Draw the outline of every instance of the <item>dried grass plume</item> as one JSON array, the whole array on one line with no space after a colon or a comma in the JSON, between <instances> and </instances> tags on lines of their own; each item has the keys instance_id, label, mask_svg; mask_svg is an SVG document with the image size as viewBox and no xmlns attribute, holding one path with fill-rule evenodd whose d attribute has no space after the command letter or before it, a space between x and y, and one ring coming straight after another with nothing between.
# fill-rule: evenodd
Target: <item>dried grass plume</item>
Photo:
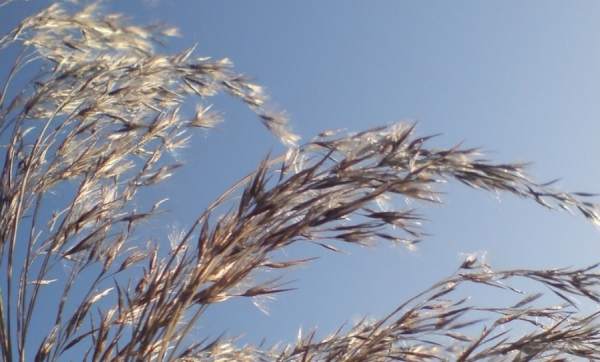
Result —
<instances>
[{"instance_id":1,"label":"dried grass plume","mask_svg":"<svg viewBox=\"0 0 600 362\"><path fill-rule=\"evenodd\" d=\"M0 359L7 361L59 361L69 358L91 361L454 361L600 360L598 314L582 315L571 300L572 295L598 303L600 279L596 265L585 269L522 270L494 271L481 257L468 257L453 275L428 288L380 320L364 321L318 341L311 332L285 347L241 346L223 337L190 343L186 337L211 305L233 298L248 298L285 292L294 288L278 279L256 282L250 276L268 269L286 269L311 260L275 260L274 252L297 242L314 244L339 252L341 242L374 246L379 240L411 247L422 238L419 210L381 210L381 201L393 197L441 204L438 184L451 179L485 191L511 193L549 208L578 212L597 226L600 222L597 205L586 200L590 194L562 192L532 180L524 174L525 164L496 164L481 158L477 149L428 149L428 137L414 138L414 124L395 124L350 135L327 131L299 147L283 113L272 111L262 88L233 70L231 61L194 57L194 47L175 55L162 55L154 49L178 31L162 25L142 27L127 25L119 15L103 15L97 2L84 8L58 3L23 21L0 39L0 53L15 55L12 67L3 68L5 82L0 95L0 270ZM160 217L162 200L152 200L153 206L145 209L135 207L138 191L168 178L181 164L169 164L162 154L185 145L191 127L210 128L221 121L219 112L212 109L206 98L221 93L240 99L272 133L291 148L281 157L266 157L257 169L211 203L190 229L174 231L167 240L141 245L132 237L142 221ZM523 301L509 307L483 308L453 297L462 286L473 283L514 293L509 280L524 278L547 286L562 303L541 307L539 294L525 294ZM195 99L197 112L189 118L180 109L183 103ZM75 191L57 201L53 193L67 186ZM50 324L40 323L40 309L51 310ZM531 328L525 335L510 331L512 326L525 324ZM215 215L229 204L228 212Z\"/></svg>"}]
</instances>

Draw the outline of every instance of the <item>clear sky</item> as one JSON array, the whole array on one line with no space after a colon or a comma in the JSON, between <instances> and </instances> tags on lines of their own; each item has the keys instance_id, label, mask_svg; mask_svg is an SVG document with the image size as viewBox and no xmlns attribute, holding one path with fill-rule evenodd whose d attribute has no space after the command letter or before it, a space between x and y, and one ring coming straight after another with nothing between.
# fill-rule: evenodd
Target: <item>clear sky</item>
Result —
<instances>
[{"instance_id":1,"label":"clear sky","mask_svg":"<svg viewBox=\"0 0 600 362\"><path fill-rule=\"evenodd\" d=\"M246 73L268 89L278 109L286 110L297 133L307 142L320 131L339 128L357 131L406 119L419 120L417 135L444 133L430 144L449 148L464 140L466 147L482 146L491 160L534 162L529 173L541 182L561 178L557 185L566 191L600 192L600 23L600 1L526 1L293 1L222 1L134 0L107 2L107 8L128 15L135 24L166 21L180 28L182 36L157 51L175 53L196 43L196 54L231 59L238 71ZM260 342L266 334L270 343L293 340L299 328L319 327L319 337L334 331L344 322L385 315L409 297L450 274L460 265L462 255L487 249L489 262L494 269L583 266L600 261L600 232L580 217L546 211L537 205L508 195L493 195L450 183L442 189L448 193L443 206L422 209L431 221L423 226L429 234L414 252L383 244L377 249L345 247L349 255L334 254L315 247L295 247L289 255L320 256L318 260L292 271L286 278L298 289L265 303L270 315L264 314L248 300L232 300L213 307L194 332L198 338L246 332L245 342ZM188 165L157 189L171 198L168 207L176 210L162 226L151 225L160 236L162 228L186 228L212 199L255 168L270 149L277 155L285 149L241 103L223 96L212 99L226 120L217 131L195 134L191 147L176 156ZM15 3L0 9L0 23L13 22L49 1ZM475 302L492 303L483 296Z\"/></svg>"}]
</instances>

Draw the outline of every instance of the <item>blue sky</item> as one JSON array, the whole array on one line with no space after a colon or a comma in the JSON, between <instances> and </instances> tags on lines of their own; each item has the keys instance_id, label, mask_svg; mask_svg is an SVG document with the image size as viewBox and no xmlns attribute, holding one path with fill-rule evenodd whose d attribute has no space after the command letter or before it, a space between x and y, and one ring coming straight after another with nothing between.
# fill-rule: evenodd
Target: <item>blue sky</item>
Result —
<instances>
[{"instance_id":1,"label":"blue sky","mask_svg":"<svg viewBox=\"0 0 600 362\"><path fill-rule=\"evenodd\" d=\"M173 53L196 44L196 54L231 59L238 71L246 73L268 89L276 108L287 111L295 130L306 142L323 130L341 128L356 131L403 120L419 120L417 135L444 134L430 142L435 146L451 147L464 140L466 148L482 146L489 158L499 161L533 161L530 174L542 182L561 177L558 186L567 191L600 192L600 162L598 156L600 128L600 3L591 1L568 2L550 1L457 1L453 2L409 1L271 1L253 2L215 1L107 1L107 9L125 13L136 24L165 21L180 28L182 36L158 51ZM442 188L448 193L443 206L422 209L431 221L423 226L429 234L415 252L383 244L378 249L345 248L349 255L331 254L315 247L295 247L288 255L321 256L315 262L291 271L286 280L298 280L292 286L299 288L265 304L271 313L264 314L247 300L229 301L213 307L193 332L198 338L246 332L245 342L260 342L266 334L269 342L294 340L299 328L319 327L321 337L336 330L341 324L362 318L383 316L411 296L456 270L463 254L485 250L494 269L583 266L599 261L600 233L580 217L546 211L532 203L507 195L492 195L450 183ZM223 96L212 99L226 120L217 131L195 134L191 147L176 156L188 165L156 190L171 197L168 207L177 210L161 225L148 226L160 235L164 228L186 228L218 194L254 169L270 149L276 155L286 150L241 103ZM24 14L49 2L15 3L0 9L0 24L18 21ZM476 301L490 303L483 294Z\"/></svg>"}]
</instances>

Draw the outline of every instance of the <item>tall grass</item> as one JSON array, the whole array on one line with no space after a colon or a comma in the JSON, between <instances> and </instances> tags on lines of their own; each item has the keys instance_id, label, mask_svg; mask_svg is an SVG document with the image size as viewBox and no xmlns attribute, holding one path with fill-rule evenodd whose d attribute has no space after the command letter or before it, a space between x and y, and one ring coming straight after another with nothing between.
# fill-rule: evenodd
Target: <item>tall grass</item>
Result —
<instances>
[{"instance_id":1,"label":"tall grass","mask_svg":"<svg viewBox=\"0 0 600 362\"><path fill-rule=\"evenodd\" d=\"M258 281L250 276L267 269L286 269L311 260L275 260L275 252L297 242L317 244L336 252L339 242L372 246L377 239L410 247L421 238L419 210L380 210L380 201L394 197L440 204L442 197L435 186L448 180L457 180L472 188L511 193L549 208L578 212L599 226L598 206L585 200L590 194L560 192L524 176L524 164L497 164L481 159L477 149L429 149L426 138L413 138L414 125L397 124L348 135L326 132L300 147L283 114L272 112L261 88L233 71L230 61L193 57L193 48L175 55L158 54L154 48L178 33L167 26L126 26L119 15L103 15L96 4L81 9L58 4L24 20L0 40L0 52L18 51L11 68L5 68L5 83L0 96L0 137L2 152L0 191L0 355L4 361L58 361L69 357L92 361L309 361L568 360L577 357L600 361L597 314L579 314L571 295L599 302L600 275L594 266L580 270L518 270L496 271L475 256L467 258L455 273L401 305L382 320L364 321L319 341L312 332L287 346L240 346L225 337L192 342L186 336L211 305L233 298L267 295L290 290L277 279ZM162 200L152 200L147 210L135 205L137 192L167 178L180 164L170 164L162 155L186 144L190 127L210 128L220 121L219 113L211 110L206 98L224 92L243 101L264 125L291 148L281 157L266 157L256 170L217 198L187 231L172 240L142 244L131 237L144 220L160 218ZM540 306L540 294L529 294L512 307L483 308L452 297L461 286L474 283L515 293L506 281L521 277L547 286L564 304ZM178 110L184 102L196 98L196 114L190 118ZM509 330L521 322L532 327L524 336ZM491 322L480 322L481 314L491 318ZM229 211L216 215L224 204Z\"/></svg>"}]
</instances>

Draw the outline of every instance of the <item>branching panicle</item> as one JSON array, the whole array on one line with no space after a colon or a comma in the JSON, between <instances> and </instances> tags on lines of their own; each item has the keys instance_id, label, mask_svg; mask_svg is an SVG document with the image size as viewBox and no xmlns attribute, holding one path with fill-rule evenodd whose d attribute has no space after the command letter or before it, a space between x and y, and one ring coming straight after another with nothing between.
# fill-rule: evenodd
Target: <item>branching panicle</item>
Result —
<instances>
[{"instance_id":1,"label":"branching panicle","mask_svg":"<svg viewBox=\"0 0 600 362\"><path fill-rule=\"evenodd\" d=\"M181 164L168 164L162 155L187 143L189 127L211 128L220 121L220 114L211 110L205 98L223 92L242 100L268 129L291 147L299 139L290 132L284 113L271 111L263 89L232 70L231 61L193 57L194 47L175 55L159 55L153 48L178 32L163 26L138 27L123 25L120 15L99 16L98 2L74 13L65 5L55 5L27 19L0 40L0 50L24 49L16 58L0 97L0 137L3 153L0 175L0 267L5 277L0 289L0 356L5 360L57 361L67 357L74 350L83 351L84 360L259 361L389 361L562 360L577 356L599 361L598 314L582 316L571 299L574 295L596 303L600 301L600 281L595 266L580 270L493 270L479 257L469 257L454 274L411 299L381 320L364 321L318 341L313 332L286 347L239 346L223 337L192 344L185 338L210 305L238 297L254 298L293 290L280 276L266 280L255 277L266 269L285 270L313 259L279 260L274 253L297 242L313 243L333 251L343 251L338 242L374 246L379 240L412 247L424 236L418 207L398 210L385 206L392 197L415 202L409 204L442 203L437 184L454 179L476 189L511 193L553 209L577 210L596 225L600 225L597 205L584 200L592 194L560 192L526 177L523 164L495 164L479 158L478 149L427 149L428 137L413 138L415 125L397 124L346 136L337 131L325 132L301 147L292 147L281 157L266 157L256 170L215 200L189 229L174 233L168 239L136 244L134 236L141 222L162 214L160 199L149 208L135 207L138 191L167 179ZM451 299L462 285L477 284L516 293L507 282L523 278L546 285L563 304L539 307L540 294L531 294L509 308L472 306L465 298ZM42 326L34 323L41 306L56 312L53 326ZM15 83L16 74L37 65L39 70L21 90ZM180 112L183 102L197 95L196 114L188 120ZM74 191L58 200L52 195L68 183ZM509 331L525 323L529 328L523 336ZM32 328L45 337L32 342ZM67 270L66 278L56 278L56 269ZM52 302L46 297L60 295ZM52 287L59 293L46 293Z\"/></svg>"}]
</instances>

